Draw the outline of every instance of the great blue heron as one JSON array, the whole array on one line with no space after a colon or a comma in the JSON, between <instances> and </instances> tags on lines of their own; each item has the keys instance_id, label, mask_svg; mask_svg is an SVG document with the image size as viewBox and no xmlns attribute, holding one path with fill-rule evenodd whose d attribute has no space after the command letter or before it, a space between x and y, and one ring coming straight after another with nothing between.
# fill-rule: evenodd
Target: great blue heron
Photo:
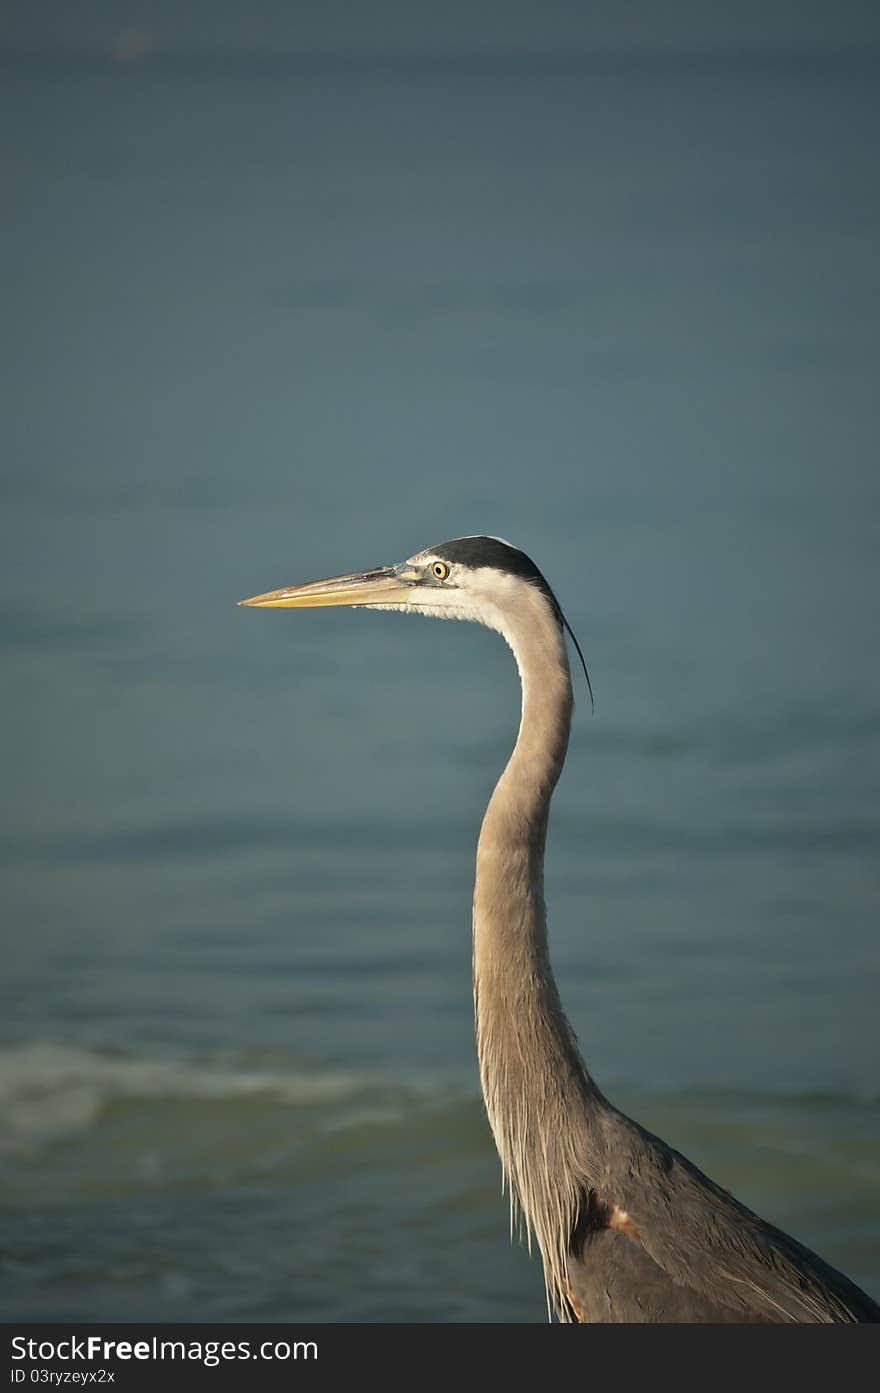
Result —
<instances>
[{"instance_id":1,"label":"great blue heron","mask_svg":"<svg viewBox=\"0 0 880 1393\"><path fill-rule=\"evenodd\" d=\"M623 1114L606 1099L588 1072L561 1004L549 961L543 883L543 866L550 801L567 753L573 700L562 611L546 579L526 554L499 538L473 535L435 545L398 564L264 593L240 603L265 607L358 606L474 621L499 631L513 651L522 682L522 715L516 745L489 802L478 841L473 909L473 972L477 1049L484 1102L514 1210L537 1240L543 1260L548 1299L559 1320L584 1322L853 1323L880 1320L879 1307L848 1279L789 1236L759 1218L672 1148Z\"/></svg>"}]
</instances>

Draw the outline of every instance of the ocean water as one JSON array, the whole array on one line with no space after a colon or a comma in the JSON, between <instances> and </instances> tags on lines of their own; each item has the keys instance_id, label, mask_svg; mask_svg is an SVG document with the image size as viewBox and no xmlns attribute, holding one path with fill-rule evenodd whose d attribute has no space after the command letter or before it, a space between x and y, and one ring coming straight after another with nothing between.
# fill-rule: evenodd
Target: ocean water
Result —
<instances>
[{"instance_id":1,"label":"ocean water","mask_svg":"<svg viewBox=\"0 0 880 1393\"><path fill-rule=\"evenodd\" d=\"M294 615L236 609L242 595L402 557L434 541L477 530L506 535L533 555L556 589L589 660L597 711L581 685L570 757L554 805L547 869L553 956L564 1001L593 1072L611 1097L761 1212L880 1295L880 1092L877 1085L878 755L876 372L880 315L877 49L752 50L440 55L378 61L325 51L304 59L148 54L128 63L33 52L5 57L0 102L6 185L2 557L3 974L0 1019L0 1307L7 1319L540 1321L546 1317L539 1264L509 1240L506 1202L476 1083L469 976L470 892L478 822L515 735L519 701L513 665L498 637L470 627L341 610Z\"/></svg>"}]
</instances>

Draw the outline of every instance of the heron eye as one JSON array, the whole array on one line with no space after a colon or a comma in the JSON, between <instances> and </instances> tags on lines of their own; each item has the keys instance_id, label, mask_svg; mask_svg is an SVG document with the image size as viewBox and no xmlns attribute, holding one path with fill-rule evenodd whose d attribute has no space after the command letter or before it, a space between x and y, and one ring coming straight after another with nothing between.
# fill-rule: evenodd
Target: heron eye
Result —
<instances>
[{"instance_id":1,"label":"heron eye","mask_svg":"<svg viewBox=\"0 0 880 1393\"><path fill-rule=\"evenodd\" d=\"M448 577L450 569L446 563L438 561L432 564L432 572L435 578L441 581Z\"/></svg>"}]
</instances>

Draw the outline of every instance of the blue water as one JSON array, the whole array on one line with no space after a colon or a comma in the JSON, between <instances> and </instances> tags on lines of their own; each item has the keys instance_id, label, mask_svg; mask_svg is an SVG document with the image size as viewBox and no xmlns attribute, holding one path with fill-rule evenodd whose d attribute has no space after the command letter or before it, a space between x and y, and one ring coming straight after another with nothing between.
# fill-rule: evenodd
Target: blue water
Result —
<instances>
[{"instance_id":1,"label":"blue water","mask_svg":"<svg viewBox=\"0 0 880 1393\"><path fill-rule=\"evenodd\" d=\"M483 530L511 537L546 570L587 653L597 700L594 718L582 688L568 765L554 804L547 872L554 960L564 1000L593 1071L610 1095L763 1213L880 1295L880 1094L877 1087L878 753L876 370L880 314L877 49L435 55L414 59L153 56L117 63L35 53L5 60L0 100L6 190L2 455L4 891L0 1081L3 1310L8 1319L543 1320L539 1266L509 1241L497 1162L479 1104L468 975L473 850L483 808L514 737L519 701L512 661L497 637L468 626L333 610L294 615L236 609L242 595L395 559L446 537Z\"/></svg>"}]
</instances>

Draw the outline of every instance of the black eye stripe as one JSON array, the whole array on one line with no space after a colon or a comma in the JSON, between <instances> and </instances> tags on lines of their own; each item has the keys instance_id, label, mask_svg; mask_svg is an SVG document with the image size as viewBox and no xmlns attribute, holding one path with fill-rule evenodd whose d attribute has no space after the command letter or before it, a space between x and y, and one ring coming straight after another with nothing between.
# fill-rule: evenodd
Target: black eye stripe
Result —
<instances>
[{"instance_id":1,"label":"black eye stripe","mask_svg":"<svg viewBox=\"0 0 880 1393\"><path fill-rule=\"evenodd\" d=\"M457 563L473 568L488 567L532 581L557 608L555 597L545 578L533 561L522 551L494 538L483 536L456 539L431 548L437 556L451 563Z\"/></svg>"}]
</instances>

